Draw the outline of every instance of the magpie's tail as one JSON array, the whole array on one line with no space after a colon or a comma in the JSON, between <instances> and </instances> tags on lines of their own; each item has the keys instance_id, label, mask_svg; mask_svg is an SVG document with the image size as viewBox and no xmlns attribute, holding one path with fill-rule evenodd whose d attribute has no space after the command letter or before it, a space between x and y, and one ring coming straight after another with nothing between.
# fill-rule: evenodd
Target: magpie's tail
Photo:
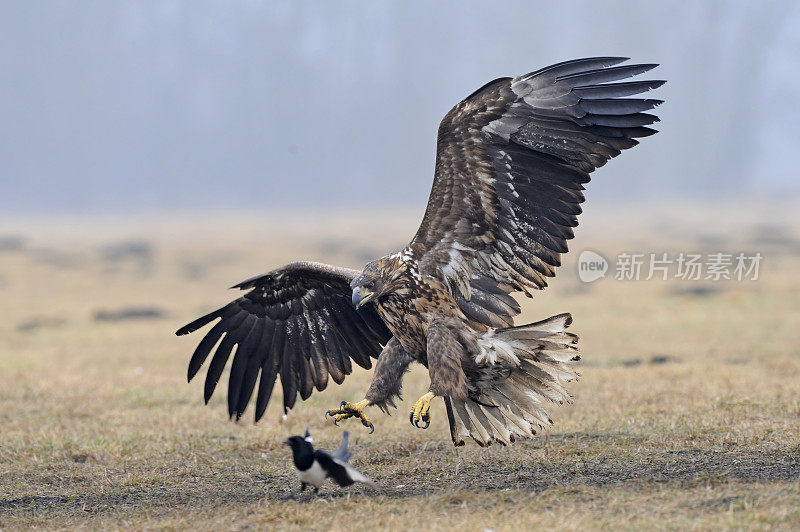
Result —
<instances>
[{"instance_id":1,"label":"magpie's tail","mask_svg":"<svg viewBox=\"0 0 800 532\"><path fill-rule=\"evenodd\" d=\"M348 462L352 455L348 450L349 432L344 430L342 442L339 447L336 451L332 453L333 457L343 462Z\"/></svg>"}]
</instances>

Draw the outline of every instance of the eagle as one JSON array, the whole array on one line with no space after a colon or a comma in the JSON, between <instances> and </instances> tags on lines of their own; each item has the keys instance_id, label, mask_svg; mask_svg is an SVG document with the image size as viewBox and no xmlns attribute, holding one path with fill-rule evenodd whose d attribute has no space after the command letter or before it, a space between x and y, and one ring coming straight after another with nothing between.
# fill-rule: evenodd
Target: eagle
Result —
<instances>
[{"instance_id":1,"label":"eagle","mask_svg":"<svg viewBox=\"0 0 800 532\"><path fill-rule=\"evenodd\" d=\"M503 77L487 83L451 109L439 125L433 186L421 225L407 247L369 263L360 271L306 261L294 262L233 286L247 292L241 297L177 330L177 336L190 333L215 321L195 349L187 368L190 382L211 355L204 386L204 401L209 401L231 356L227 402L229 417L241 418L255 392L255 422L264 415L278 377L282 388L284 414L294 406L298 395L304 400L332 380L339 385L356 365L369 370L376 358L371 384L360 402L344 402L325 413L335 424L354 417L374 433L374 425L364 410L371 405L387 413L401 396L402 378L414 361L428 368L430 388L412 407L409 421L419 429L430 426L433 399L443 398L453 443L460 447L469 436L482 446L528 438L553 423L547 406L573 401L566 384L578 378L574 363L580 359L576 335L568 331L572 315L562 314L530 324L513 325L521 307L512 295L544 289L558 266L576 227L590 173L657 130L648 127L660 119L648 112L663 100L627 97L661 87L662 80L629 80L654 68L656 64L624 64L624 57L592 57L562 62L515 78Z\"/></svg>"}]
</instances>

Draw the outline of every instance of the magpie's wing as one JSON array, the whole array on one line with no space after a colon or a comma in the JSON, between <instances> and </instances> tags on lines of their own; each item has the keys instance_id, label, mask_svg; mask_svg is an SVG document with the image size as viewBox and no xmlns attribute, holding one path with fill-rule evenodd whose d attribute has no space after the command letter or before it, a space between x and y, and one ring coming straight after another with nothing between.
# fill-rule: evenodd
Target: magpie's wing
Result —
<instances>
[{"instance_id":1,"label":"magpie's wing","mask_svg":"<svg viewBox=\"0 0 800 532\"><path fill-rule=\"evenodd\" d=\"M260 276L254 277L233 287L250 292L225 306L194 321L178 330L176 335L185 335L219 319L197 346L188 366L188 378L190 382L213 350L206 378L204 396L206 404L212 395L229 358L235 347L228 388L228 414L240 418L252 395L260 372L260 381L256 402L255 421L259 420L265 412L278 375L282 385L284 412L294 406L298 392L304 401L315 389L322 390L327 386L329 374L336 383L341 383L352 370L351 360L365 369L371 368L371 357L376 358L391 335L371 304L357 310L352 306L350 281L361 272L312 262L295 262Z\"/></svg>"},{"instance_id":2,"label":"magpie's wing","mask_svg":"<svg viewBox=\"0 0 800 532\"><path fill-rule=\"evenodd\" d=\"M354 468L345 462L333 457L331 454L321 450L314 450L314 457L320 465L336 483L343 487L348 486L356 482L366 484L375 487L375 483L370 479Z\"/></svg>"},{"instance_id":3,"label":"magpie's wing","mask_svg":"<svg viewBox=\"0 0 800 532\"><path fill-rule=\"evenodd\" d=\"M331 456L335 459L345 462L349 461L353 453L348 452L349 432L344 430L342 441L339 447L335 452L331 453Z\"/></svg>"}]
</instances>

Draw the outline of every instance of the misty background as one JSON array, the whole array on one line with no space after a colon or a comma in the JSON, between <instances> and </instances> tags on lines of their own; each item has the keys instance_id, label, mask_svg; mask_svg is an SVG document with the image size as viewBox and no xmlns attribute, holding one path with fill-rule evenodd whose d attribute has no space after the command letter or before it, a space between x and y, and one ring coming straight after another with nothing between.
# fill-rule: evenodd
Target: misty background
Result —
<instances>
[{"instance_id":1,"label":"misty background","mask_svg":"<svg viewBox=\"0 0 800 532\"><path fill-rule=\"evenodd\" d=\"M556 62L586 56L619 55L662 64L647 77L669 81L651 96L667 100L658 110L660 133L597 172L588 192L589 199L779 197L800 193L797 165L800 78L800 1L736 2L416 2L98 1L46 2L20 0L0 2L0 211L4 213L92 213L329 207L410 206L422 212L432 181L436 130L445 112L491 78L521 74Z\"/></svg>"}]
</instances>

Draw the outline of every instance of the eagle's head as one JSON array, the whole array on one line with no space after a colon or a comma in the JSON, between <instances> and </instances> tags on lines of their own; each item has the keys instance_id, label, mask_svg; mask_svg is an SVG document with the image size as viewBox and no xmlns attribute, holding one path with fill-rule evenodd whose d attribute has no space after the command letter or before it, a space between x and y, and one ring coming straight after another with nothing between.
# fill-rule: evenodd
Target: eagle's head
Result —
<instances>
[{"instance_id":1,"label":"eagle's head","mask_svg":"<svg viewBox=\"0 0 800 532\"><path fill-rule=\"evenodd\" d=\"M364 268L361 274L355 277L350 285L352 289L352 302L356 309L371 301L377 301L381 298L398 290L402 284L401 280L402 274L406 269L404 264L397 255L391 255L369 263Z\"/></svg>"}]
</instances>

